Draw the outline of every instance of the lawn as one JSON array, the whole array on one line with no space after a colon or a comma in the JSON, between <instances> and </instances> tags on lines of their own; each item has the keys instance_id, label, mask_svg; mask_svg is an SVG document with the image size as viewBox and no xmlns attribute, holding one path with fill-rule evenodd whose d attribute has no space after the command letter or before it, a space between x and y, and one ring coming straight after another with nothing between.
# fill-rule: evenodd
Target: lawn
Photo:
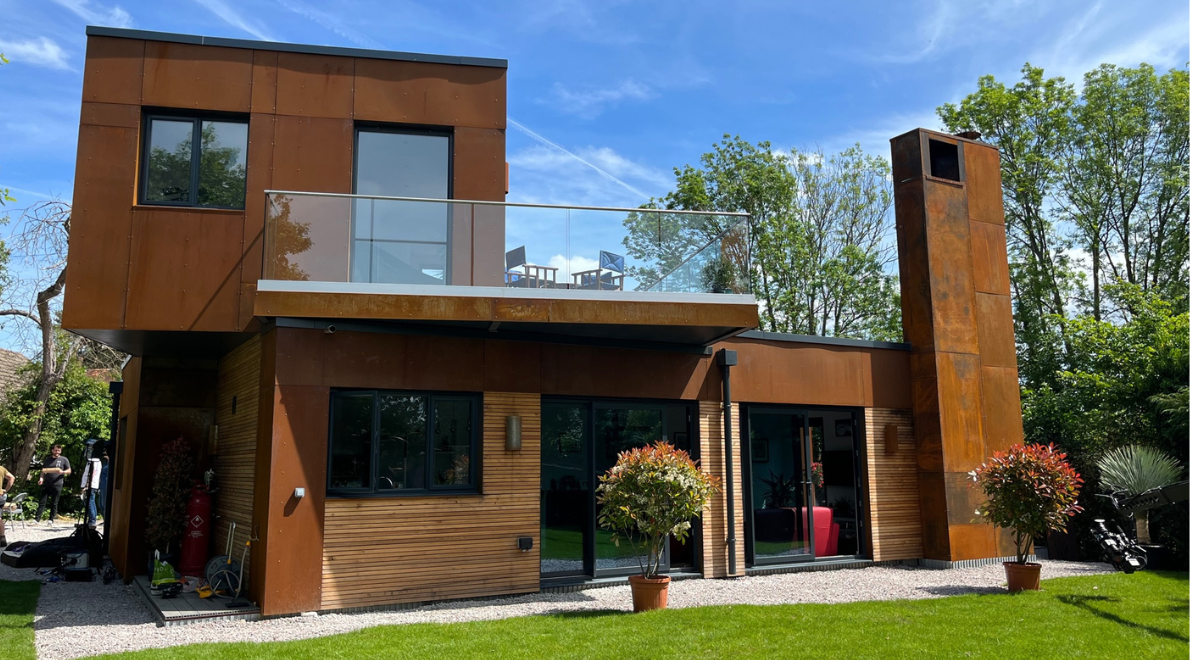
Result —
<instances>
[{"instance_id":1,"label":"lawn","mask_svg":"<svg viewBox=\"0 0 1190 660\"><path fill-rule=\"evenodd\" d=\"M41 583L34 581L26 581L18 582L0 581L0 657L16 660L35 660L33 621Z\"/></svg>"},{"instance_id":2,"label":"lawn","mask_svg":"<svg viewBox=\"0 0 1190 660\"><path fill-rule=\"evenodd\" d=\"M959 596L932 600L853 603L838 605L731 606L662 611L640 615L600 612L444 625L432 624L377 627L348 634L294 642L207 644L153 650L108 657L213 660L224 658L327 659L371 657L430 658L765 658L954 658L1103 658L1113 660L1188 657L1188 574L1144 572L1129 576L1119 574L1046 580L1042 592Z\"/></svg>"}]
</instances>

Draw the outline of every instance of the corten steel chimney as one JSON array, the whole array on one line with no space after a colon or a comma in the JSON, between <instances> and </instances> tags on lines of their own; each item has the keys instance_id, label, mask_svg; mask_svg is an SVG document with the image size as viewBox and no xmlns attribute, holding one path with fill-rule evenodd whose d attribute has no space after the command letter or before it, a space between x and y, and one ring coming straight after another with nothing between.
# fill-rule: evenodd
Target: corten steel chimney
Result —
<instances>
[{"instance_id":1,"label":"corten steel chimney","mask_svg":"<svg viewBox=\"0 0 1190 660\"><path fill-rule=\"evenodd\" d=\"M904 331L910 345L914 422L925 558L950 562L1012 555L1008 536L976 520L980 492L970 486L967 474L991 453L1023 440L998 149L982 142L919 129L891 139Z\"/></svg>"}]
</instances>

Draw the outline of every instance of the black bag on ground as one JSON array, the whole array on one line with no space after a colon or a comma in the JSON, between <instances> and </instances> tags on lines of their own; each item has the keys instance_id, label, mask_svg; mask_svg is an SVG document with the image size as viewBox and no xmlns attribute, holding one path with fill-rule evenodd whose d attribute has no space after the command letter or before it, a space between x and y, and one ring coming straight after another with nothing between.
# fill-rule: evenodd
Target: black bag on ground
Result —
<instances>
[{"instance_id":1,"label":"black bag on ground","mask_svg":"<svg viewBox=\"0 0 1190 660\"><path fill-rule=\"evenodd\" d=\"M81 527L68 537L55 538L29 545L19 554L5 552L2 558L4 564L17 568L56 568L62 565L64 556L68 553L88 552L90 556L90 565L95 566L102 558L102 541L100 535L93 529Z\"/></svg>"}]
</instances>

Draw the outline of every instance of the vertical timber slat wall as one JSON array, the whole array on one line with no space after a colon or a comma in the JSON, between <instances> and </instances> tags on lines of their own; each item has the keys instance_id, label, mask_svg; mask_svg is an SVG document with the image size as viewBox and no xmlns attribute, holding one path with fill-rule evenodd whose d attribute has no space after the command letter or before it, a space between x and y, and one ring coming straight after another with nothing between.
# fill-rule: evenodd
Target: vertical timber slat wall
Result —
<instances>
[{"instance_id":1,"label":"vertical timber slat wall","mask_svg":"<svg viewBox=\"0 0 1190 660\"><path fill-rule=\"evenodd\" d=\"M864 411L866 434L867 475L869 486L869 511L872 560L880 561L922 558L923 554L917 463L914 443L912 410L869 408ZM896 424L898 445L894 453L888 453L884 439L885 427Z\"/></svg>"},{"instance_id":2,"label":"vertical timber slat wall","mask_svg":"<svg viewBox=\"0 0 1190 660\"><path fill-rule=\"evenodd\" d=\"M436 600L535 592L540 586L540 394L486 392L483 396L481 495L350 499L326 499L321 606L325 610L378 606ZM510 415L522 416L522 447L518 452L505 450L505 418ZM533 549L525 553L517 548L517 537L533 537Z\"/></svg>"},{"instance_id":3,"label":"vertical timber slat wall","mask_svg":"<svg viewBox=\"0 0 1190 660\"><path fill-rule=\"evenodd\" d=\"M233 556L238 556L251 534L253 520L257 433L260 392L261 357L261 338L257 336L232 351L219 361L216 419L218 431L214 468L219 489L216 498L214 534L214 553L221 554L226 547L228 531L233 520L237 525L233 543Z\"/></svg>"},{"instance_id":4,"label":"vertical timber slat wall","mask_svg":"<svg viewBox=\"0 0 1190 660\"><path fill-rule=\"evenodd\" d=\"M726 486L726 474L723 435L722 403L713 401L699 401L701 467L721 480L721 491L713 499L702 517L702 573L704 577L729 577ZM735 500L736 576L744 575L745 569L743 481L741 467L739 404L732 404L732 440Z\"/></svg>"}]
</instances>

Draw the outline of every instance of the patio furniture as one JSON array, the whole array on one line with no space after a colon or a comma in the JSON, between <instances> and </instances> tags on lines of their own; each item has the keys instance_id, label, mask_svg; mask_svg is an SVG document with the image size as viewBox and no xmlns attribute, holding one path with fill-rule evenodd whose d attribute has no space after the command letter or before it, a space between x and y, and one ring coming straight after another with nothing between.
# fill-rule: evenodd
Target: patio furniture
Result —
<instances>
[{"instance_id":1,"label":"patio furniture","mask_svg":"<svg viewBox=\"0 0 1190 660\"><path fill-rule=\"evenodd\" d=\"M624 256L605 251L600 251L599 266L595 269L573 273L571 288L582 289L607 290L624 290Z\"/></svg>"},{"instance_id":2,"label":"patio furniture","mask_svg":"<svg viewBox=\"0 0 1190 660\"><path fill-rule=\"evenodd\" d=\"M509 287L528 288L558 288L557 279L558 268L527 263L525 245L506 252L505 286Z\"/></svg>"},{"instance_id":3,"label":"patio furniture","mask_svg":"<svg viewBox=\"0 0 1190 660\"><path fill-rule=\"evenodd\" d=\"M26 525L23 503L29 493L23 492L16 495L4 505L0 512L0 519L7 521L19 520L22 524L23 529Z\"/></svg>"}]
</instances>

